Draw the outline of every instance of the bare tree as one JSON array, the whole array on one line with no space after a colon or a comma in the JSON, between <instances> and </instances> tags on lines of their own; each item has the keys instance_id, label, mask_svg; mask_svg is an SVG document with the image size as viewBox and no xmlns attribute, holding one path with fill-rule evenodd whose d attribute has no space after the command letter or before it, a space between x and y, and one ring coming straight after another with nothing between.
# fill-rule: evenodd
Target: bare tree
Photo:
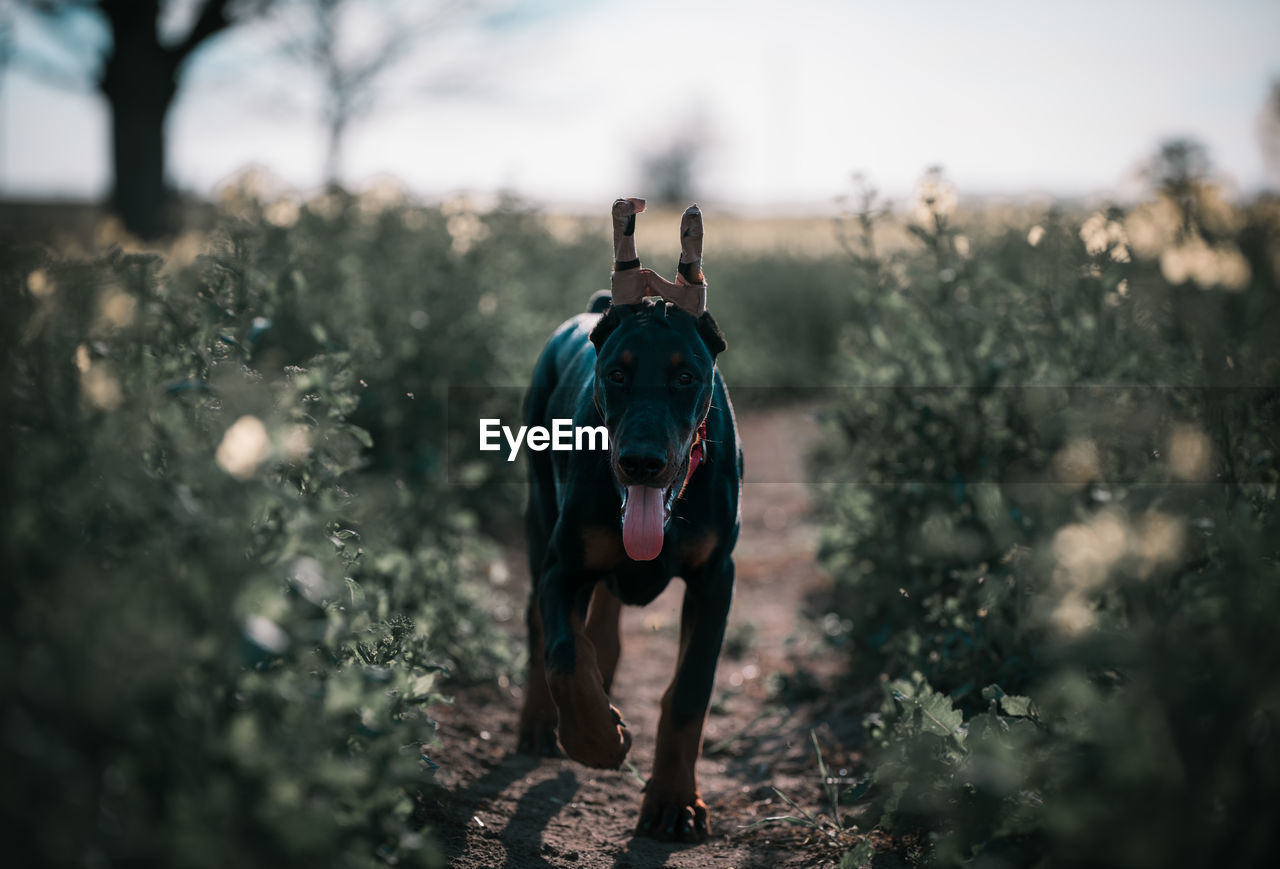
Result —
<instances>
[{"instance_id":1,"label":"bare tree","mask_svg":"<svg viewBox=\"0 0 1280 869\"><path fill-rule=\"evenodd\" d=\"M467 17L492 10L494 3L460 0L438 0L407 3L394 0L285 0L280 10L289 24L283 47L286 56L318 77L321 91L319 112L326 136L325 178L328 184L337 185L342 171L343 148L349 129L375 112L387 91L388 80L413 49L418 49L433 37L459 25Z\"/></svg>"},{"instance_id":2,"label":"bare tree","mask_svg":"<svg viewBox=\"0 0 1280 869\"><path fill-rule=\"evenodd\" d=\"M675 138L659 149L643 156L641 162L642 188L656 204L670 206L685 204L698 198L698 186L695 180L703 160L704 152L704 141L692 136L683 135Z\"/></svg>"},{"instance_id":3,"label":"bare tree","mask_svg":"<svg viewBox=\"0 0 1280 869\"><path fill-rule=\"evenodd\" d=\"M1198 222L1197 216L1205 186L1208 182L1212 166L1208 151L1204 144L1192 138L1175 138L1162 141L1157 152L1149 161L1145 170L1146 177L1153 187L1176 205L1182 217L1182 231L1189 234Z\"/></svg>"},{"instance_id":4,"label":"bare tree","mask_svg":"<svg viewBox=\"0 0 1280 869\"><path fill-rule=\"evenodd\" d=\"M132 233L152 239L166 230L164 214L169 195L166 177L165 124L179 88L185 64L199 48L240 20L262 11L272 0L262 0L234 3L230 0L197 0L189 27L171 39L162 38L160 24L169 4L160 0L23 0L23 5L36 13L35 18L75 56L94 55L85 69L70 70L19 54L17 63L33 66L43 78L64 82L87 78L107 101L111 122L111 160L113 185L109 204ZM84 29L76 26L76 18L87 15L97 18L111 36L108 45L98 53L95 45L84 38Z\"/></svg>"}]
</instances>

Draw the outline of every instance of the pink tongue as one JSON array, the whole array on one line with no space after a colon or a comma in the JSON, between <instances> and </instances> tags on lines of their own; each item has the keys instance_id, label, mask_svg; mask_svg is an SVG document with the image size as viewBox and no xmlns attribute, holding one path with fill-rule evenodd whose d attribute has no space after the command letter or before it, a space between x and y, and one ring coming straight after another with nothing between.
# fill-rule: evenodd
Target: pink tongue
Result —
<instances>
[{"instance_id":1,"label":"pink tongue","mask_svg":"<svg viewBox=\"0 0 1280 869\"><path fill-rule=\"evenodd\" d=\"M664 490L631 484L628 488L623 517L623 540L625 550L629 557L638 561L652 560L660 554L663 546L663 498Z\"/></svg>"}]
</instances>

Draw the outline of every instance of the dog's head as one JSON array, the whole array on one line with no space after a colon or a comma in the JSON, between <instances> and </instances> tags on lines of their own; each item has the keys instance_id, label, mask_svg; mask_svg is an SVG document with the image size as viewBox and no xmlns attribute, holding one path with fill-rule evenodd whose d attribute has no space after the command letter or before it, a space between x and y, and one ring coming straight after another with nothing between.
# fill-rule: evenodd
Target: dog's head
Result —
<instances>
[{"instance_id":1,"label":"dog's head","mask_svg":"<svg viewBox=\"0 0 1280 869\"><path fill-rule=\"evenodd\" d=\"M714 317L705 310L706 286L701 273L702 217L695 206L686 212L682 225L682 253L677 282L673 285L639 266L633 241L634 214L643 209L642 201L620 225L615 202L615 263L613 305L603 314L590 335L597 352L594 388L594 401L609 431L612 468L622 494L624 547L633 560L650 560L661 552L665 528L689 472L691 452L711 406L716 358L727 346Z\"/></svg>"}]
</instances>

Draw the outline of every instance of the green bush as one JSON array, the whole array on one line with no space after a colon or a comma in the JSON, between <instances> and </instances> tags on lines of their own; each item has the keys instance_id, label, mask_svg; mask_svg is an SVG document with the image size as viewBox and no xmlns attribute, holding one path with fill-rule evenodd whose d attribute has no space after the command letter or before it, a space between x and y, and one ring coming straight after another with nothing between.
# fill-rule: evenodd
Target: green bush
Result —
<instances>
[{"instance_id":1,"label":"green bush","mask_svg":"<svg viewBox=\"0 0 1280 869\"><path fill-rule=\"evenodd\" d=\"M921 246L882 257L855 245L853 296L859 314L842 339L849 387L832 415L833 441L816 457L825 476L848 481L827 489L824 558L837 580L838 611L855 678L885 684L885 706L867 721L873 749L866 798L886 829L931 829L935 864L1026 865L1047 857L1055 865L1255 865L1275 842L1262 806L1280 791L1273 729L1280 722L1279 641L1269 628L1280 616L1277 588L1276 464L1280 313L1276 259L1280 251L1280 207L1266 199L1240 210L1222 203L1208 182L1183 183L1146 204L1075 218L1051 211L1039 224L965 236L954 224L945 183L937 174L927 180L913 227Z\"/></svg>"},{"instance_id":2,"label":"green bush","mask_svg":"<svg viewBox=\"0 0 1280 869\"><path fill-rule=\"evenodd\" d=\"M839 366L841 329L857 313L847 293L847 268L840 258L774 252L739 255L724 262L717 261L710 282L714 295L710 306L731 348L717 361L738 404L777 402L790 395L809 396L816 394L813 388L829 387L841 381L843 373Z\"/></svg>"},{"instance_id":3,"label":"green bush","mask_svg":"<svg viewBox=\"0 0 1280 869\"><path fill-rule=\"evenodd\" d=\"M167 268L157 256L119 252L80 258L10 247L0 252L3 491L0 525L6 575L0 673L5 702L3 803L9 846L30 865L142 862L158 865L434 865L437 852L414 817L449 746L435 746L428 708L441 700L435 681L441 669L477 676L511 664L511 648L480 606L493 547L480 537L469 490L448 484L443 453L448 384L506 382L512 336L484 293L520 294L521 257L543 242L515 211L465 218L493 256L467 253L442 211L395 204L374 208L337 194L287 215L246 197L204 257Z\"/></svg>"}]
</instances>

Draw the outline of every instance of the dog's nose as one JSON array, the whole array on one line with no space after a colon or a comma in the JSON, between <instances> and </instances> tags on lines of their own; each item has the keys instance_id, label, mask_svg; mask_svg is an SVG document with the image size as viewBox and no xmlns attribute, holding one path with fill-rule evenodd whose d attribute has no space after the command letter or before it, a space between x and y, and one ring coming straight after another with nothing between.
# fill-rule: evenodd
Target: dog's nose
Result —
<instances>
[{"instance_id":1,"label":"dog's nose","mask_svg":"<svg viewBox=\"0 0 1280 869\"><path fill-rule=\"evenodd\" d=\"M619 455L618 463L622 471L632 480L638 483L643 483L659 478L667 466L667 460L664 453L639 450L630 450Z\"/></svg>"}]
</instances>

